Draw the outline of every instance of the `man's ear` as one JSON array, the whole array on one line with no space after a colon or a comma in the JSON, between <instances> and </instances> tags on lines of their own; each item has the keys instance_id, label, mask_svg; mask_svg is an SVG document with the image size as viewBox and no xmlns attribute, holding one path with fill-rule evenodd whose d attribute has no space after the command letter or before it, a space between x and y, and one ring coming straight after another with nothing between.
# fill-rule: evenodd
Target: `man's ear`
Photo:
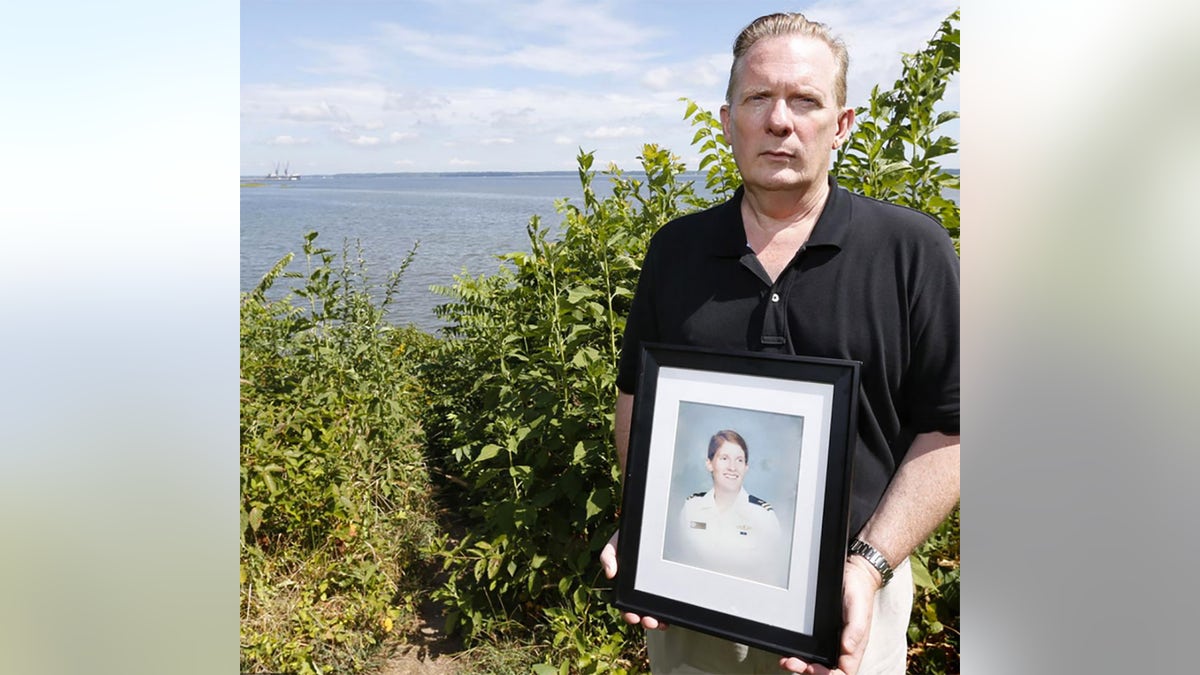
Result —
<instances>
[{"instance_id":1,"label":"man's ear","mask_svg":"<svg viewBox=\"0 0 1200 675\"><path fill-rule=\"evenodd\" d=\"M852 130L855 118L855 110L851 107L846 107L840 112L837 119L838 129L834 139L833 149L838 149L848 138Z\"/></svg>"},{"instance_id":2,"label":"man's ear","mask_svg":"<svg viewBox=\"0 0 1200 675\"><path fill-rule=\"evenodd\" d=\"M729 128L730 112L730 107L728 103L721 105L719 112L723 135L732 148L732 135Z\"/></svg>"}]
</instances>

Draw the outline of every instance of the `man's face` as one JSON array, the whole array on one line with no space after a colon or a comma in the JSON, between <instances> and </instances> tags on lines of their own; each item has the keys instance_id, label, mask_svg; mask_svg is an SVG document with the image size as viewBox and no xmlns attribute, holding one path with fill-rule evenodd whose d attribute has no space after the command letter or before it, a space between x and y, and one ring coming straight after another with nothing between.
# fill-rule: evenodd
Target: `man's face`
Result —
<instances>
[{"instance_id":1,"label":"man's face","mask_svg":"<svg viewBox=\"0 0 1200 675\"><path fill-rule=\"evenodd\" d=\"M711 459L706 461L706 468L712 475L714 488L724 492L738 492L741 488L748 468L744 450L737 444L726 440L716 451Z\"/></svg>"},{"instance_id":2,"label":"man's face","mask_svg":"<svg viewBox=\"0 0 1200 675\"><path fill-rule=\"evenodd\" d=\"M832 151L848 136L853 120L853 110L838 107L835 91L836 62L830 47L820 40L801 36L784 36L760 40L744 55L734 76L731 101L720 109L725 138L732 144L734 157L747 187L769 190L810 189L817 183L825 182Z\"/></svg>"}]
</instances>

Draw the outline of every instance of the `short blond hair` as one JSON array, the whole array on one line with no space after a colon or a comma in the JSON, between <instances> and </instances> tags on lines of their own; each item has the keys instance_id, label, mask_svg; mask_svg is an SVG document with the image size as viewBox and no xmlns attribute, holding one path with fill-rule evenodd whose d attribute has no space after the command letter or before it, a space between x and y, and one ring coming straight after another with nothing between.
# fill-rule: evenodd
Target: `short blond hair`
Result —
<instances>
[{"instance_id":1,"label":"short blond hair","mask_svg":"<svg viewBox=\"0 0 1200 675\"><path fill-rule=\"evenodd\" d=\"M797 35L818 39L825 43L832 51L837 67L834 85L838 107L845 106L847 94L847 75L849 63L848 51L844 42L832 34L830 28L825 24L809 20L801 13L776 13L760 17L749 24L740 32L733 45L733 59L726 94L726 103L732 103L735 76L744 55L754 44L765 38Z\"/></svg>"}]
</instances>

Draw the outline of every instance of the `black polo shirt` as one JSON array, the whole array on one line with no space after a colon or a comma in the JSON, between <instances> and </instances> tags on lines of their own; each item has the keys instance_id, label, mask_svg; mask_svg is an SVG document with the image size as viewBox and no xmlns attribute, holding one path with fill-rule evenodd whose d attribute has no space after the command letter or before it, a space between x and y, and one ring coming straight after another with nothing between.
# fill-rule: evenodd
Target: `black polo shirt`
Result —
<instances>
[{"instance_id":1,"label":"black polo shirt","mask_svg":"<svg viewBox=\"0 0 1200 675\"><path fill-rule=\"evenodd\" d=\"M851 534L856 533L869 518L916 434L929 431L959 433L959 261L947 232L927 214L849 193L831 178L829 198L806 244L773 284L747 244L740 209L742 190L724 204L676 219L658 230L649 245L625 332L617 382L620 391L635 393L641 341L698 346L735 351L760 351L858 360L862 363L857 442L851 500Z\"/></svg>"}]
</instances>

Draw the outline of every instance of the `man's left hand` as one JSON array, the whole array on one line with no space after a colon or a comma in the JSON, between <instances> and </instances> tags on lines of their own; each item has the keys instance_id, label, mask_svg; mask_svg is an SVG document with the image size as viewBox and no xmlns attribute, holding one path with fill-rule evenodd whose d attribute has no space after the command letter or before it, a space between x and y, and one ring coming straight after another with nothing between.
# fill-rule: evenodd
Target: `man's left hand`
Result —
<instances>
[{"instance_id":1,"label":"man's left hand","mask_svg":"<svg viewBox=\"0 0 1200 675\"><path fill-rule=\"evenodd\" d=\"M882 580L879 572L860 556L855 555L847 559L844 570L843 614L845 623L842 631L841 652L835 670L819 664L810 664L794 656L780 659L780 667L791 672L813 675L856 675L862 660L870 631L875 595L881 585Z\"/></svg>"}]
</instances>

